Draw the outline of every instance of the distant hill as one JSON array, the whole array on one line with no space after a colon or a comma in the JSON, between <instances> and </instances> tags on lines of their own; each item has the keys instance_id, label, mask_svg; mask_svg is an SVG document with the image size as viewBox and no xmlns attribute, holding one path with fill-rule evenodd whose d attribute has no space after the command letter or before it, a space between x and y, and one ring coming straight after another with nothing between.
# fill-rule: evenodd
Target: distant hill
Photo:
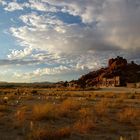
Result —
<instances>
[{"instance_id":1,"label":"distant hill","mask_svg":"<svg viewBox=\"0 0 140 140\"><path fill-rule=\"evenodd\" d=\"M85 75L84 75L78 79L78 84L84 87L88 87L97 85L103 81L103 79L111 78L110 79L118 76L119 78L120 76L121 81L120 85L125 87L126 83L133 83L140 82L140 65L137 64L132 61L131 63L128 63L126 59L122 57L118 56L117 58L112 58L108 60L108 66L104 68L100 68L99 70L95 71L93 71Z\"/></svg>"},{"instance_id":2,"label":"distant hill","mask_svg":"<svg viewBox=\"0 0 140 140\"><path fill-rule=\"evenodd\" d=\"M19 83L9 82L11 83L5 82L0 82L0 88L16 88L21 87L25 87L29 88L27 87L31 88L29 87L40 88L48 88L53 87L53 84L55 83L47 82L41 82L27 83Z\"/></svg>"}]
</instances>

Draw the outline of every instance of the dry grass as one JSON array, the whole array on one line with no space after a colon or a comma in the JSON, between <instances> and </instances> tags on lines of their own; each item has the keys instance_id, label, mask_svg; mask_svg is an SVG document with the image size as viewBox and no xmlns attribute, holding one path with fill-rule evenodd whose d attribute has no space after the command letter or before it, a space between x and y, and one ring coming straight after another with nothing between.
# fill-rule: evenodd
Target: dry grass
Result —
<instances>
[{"instance_id":1,"label":"dry grass","mask_svg":"<svg viewBox=\"0 0 140 140\"><path fill-rule=\"evenodd\" d=\"M9 111L8 106L6 105L0 105L0 112L5 112Z\"/></svg>"},{"instance_id":2,"label":"dry grass","mask_svg":"<svg viewBox=\"0 0 140 140\"><path fill-rule=\"evenodd\" d=\"M14 120L13 120L15 127L23 127L26 119L26 108L22 107L18 109L15 114Z\"/></svg>"},{"instance_id":3,"label":"dry grass","mask_svg":"<svg viewBox=\"0 0 140 140\"><path fill-rule=\"evenodd\" d=\"M81 104L81 101L75 100L73 98L69 98L65 100L61 103L61 108L63 108L65 110L78 110L81 106L82 102Z\"/></svg>"},{"instance_id":4,"label":"dry grass","mask_svg":"<svg viewBox=\"0 0 140 140\"><path fill-rule=\"evenodd\" d=\"M71 118L77 116L78 111L77 113L78 109L80 109L82 106L82 101L74 100L73 98L69 98L65 100L59 105L59 112L58 113L60 117L70 117Z\"/></svg>"},{"instance_id":5,"label":"dry grass","mask_svg":"<svg viewBox=\"0 0 140 140\"><path fill-rule=\"evenodd\" d=\"M118 116L120 122L125 123L132 123L139 119L140 117L140 109L138 108L127 107L125 108L120 112L116 115Z\"/></svg>"},{"instance_id":6,"label":"dry grass","mask_svg":"<svg viewBox=\"0 0 140 140\"><path fill-rule=\"evenodd\" d=\"M108 101L108 108L111 109L115 110L118 109L122 109L124 106L124 101L122 99L116 98L118 99L113 99L112 101Z\"/></svg>"},{"instance_id":7,"label":"dry grass","mask_svg":"<svg viewBox=\"0 0 140 140\"><path fill-rule=\"evenodd\" d=\"M47 104L40 104L34 105L32 112L33 118L33 119L38 120L53 120L57 118L58 117L58 113L57 109L59 108L55 107L55 105L50 103L45 103Z\"/></svg>"},{"instance_id":8,"label":"dry grass","mask_svg":"<svg viewBox=\"0 0 140 140\"><path fill-rule=\"evenodd\" d=\"M24 97L26 100L33 100L35 98L31 95L28 95Z\"/></svg>"},{"instance_id":9,"label":"dry grass","mask_svg":"<svg viewBox=\"0 0 140 140\"><path fill-rule=\"evenodd\" d=\"M54 129L49 126L49 127L35 129L35 130L31 132L29 139L32 140L54 140L58 139L56 140L61 140L67 138L69 138L71 136L71 132L72 132L70 128L71 127L65 127L57 129Z\"/></svg>"},{"instance_id":10,"label":"dry grass","mask_svg":"<svg viewBox=\"0 0 140 140\"><path fill-rule=\"evenodd\" d=\"M128 97L129 93L122 93L119 95L119 99L123 100L128 99Z\"/></svg>"},{"instance_id":11,"label":"dry grass","mask_svg":"<svg viewBox=\"0 0 140 140\"><path fill-rule=\"evenodd\" d=\"M93 113L93 108L81 108L79 111L79 117L84 118L92 117L90 118L92 118L94 114Z\"/></svg>"},{"instance_id":12,"label":"dry grass","mask_svg":"<svg viewBox=\"0 0 140 140\"><path fill-rule=\"evenodd\" d=\"M42 104L34 105L32 112L33 116L33 119L38 120L48 120L52 119L53 120L57 119L61 117L72 117L73 114L70 112L78 110L81 106L81 102L80 102L76 100L71 99L67 99L62 102L63 103L58 104L54 104L50 103Z\"/></svg>"},{"instance_id":13,"label":"dry grass","mask_svg":"<svg viewBox=\"0 0 140 140\"><path fill-rule=\"evenodd\" d=\"M93 135L97 140L101 135L103 139L108 138L117 139L119 134L125 134L131 132L131 130L135 130L139 129L140 120L140 116L139 105L140 105L139 98L140 97L139 93L122 93L118 94L110 92L110 93L90 91L90 92L81 91L81 92L47 90L35 89L26 89L22 88L19 92L19 94L14 94L16 90L7 90L1 91L2 93L0 96L1 100L0 111L1 120L0 123L1 127L2 125L7 129L10 125L15 130L8 129L8 131L14 131L10 134L20 135L21 137L26 136L31 140L51 140L74 139L80 139L81 137L91 139ZM4 96L8 96L8 103L1 102ZM13 123L9 122L6 120L12 120ZM14 103L19 100L19 104ZM5 112L9 110L11 112ZM7 92L5 94L2 92Z\"/></svg>"},{"instance_id":14,"label":"dry grass","mask_svg":"<svg viewBox=\"0 0 140 140\"><path fill-rule=\"evenodd\" d=\"M97 115L102 116L106 115L108 113L109 109L109 100L107 99L103 99L105 98L102 99L98 102L95 104L94 109L97 114Z\"/></svg>"},{"instance_id":15,"label":"dry grass","mask_svg":"<svg viewBox=\"0 0 140 140\"><path fill-rule=\"evenodd\" d=\"M114 92L110 92L108 93L104 93L105 98L116 98L116 94L112 93Z\"/></svg>"},{"instance_id":16,"label":"dry grass","mask_svg":"<svg viewBox=\"0 0 140 140\"><path fill-rule=\"evenodd\" d=\"M96 127L96 124L94 120L90 118L86 117L88 118L81 119L74 123L73 128L74 130L80 133L88 133Z\"/></svg>"}]
</instances>

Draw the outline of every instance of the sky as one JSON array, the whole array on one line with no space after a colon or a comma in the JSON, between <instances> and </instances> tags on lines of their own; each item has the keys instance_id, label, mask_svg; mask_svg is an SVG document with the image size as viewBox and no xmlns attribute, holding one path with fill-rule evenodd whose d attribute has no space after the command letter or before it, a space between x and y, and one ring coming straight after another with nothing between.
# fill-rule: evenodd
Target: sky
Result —
<instances>
[{"instance_id":1,"label":"sky","mask_svg":"<svg viewBox=\"0 0 140 140\"><path fill-rule=\"evenodd\" d=\"M48 81L52 82L78 79L82 75L107 65L107 60L112 57L121 56L125 57L129 61L134 60L136 63L140 63L140 0L0 0L0 81L15 82L37 82Z\"/></svg>"}]
</instances>

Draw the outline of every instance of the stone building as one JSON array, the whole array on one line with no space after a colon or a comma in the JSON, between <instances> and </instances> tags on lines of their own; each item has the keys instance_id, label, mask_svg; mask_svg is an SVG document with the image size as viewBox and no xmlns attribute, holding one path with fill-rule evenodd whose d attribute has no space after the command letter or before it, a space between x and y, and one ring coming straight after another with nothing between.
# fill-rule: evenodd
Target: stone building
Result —
<instances>
[{"instance_id":1,"label":"stone building","mask_svg":"<svg viewBox=\"0 0 140 140\"><path fill-rule=\"evenodd\" d=\"M99 86L102 87L114 87L121 86L121 80L120 76L115 76L111 78L107 78L105 77L99 82Z\"/></svg>"}]
</instances>

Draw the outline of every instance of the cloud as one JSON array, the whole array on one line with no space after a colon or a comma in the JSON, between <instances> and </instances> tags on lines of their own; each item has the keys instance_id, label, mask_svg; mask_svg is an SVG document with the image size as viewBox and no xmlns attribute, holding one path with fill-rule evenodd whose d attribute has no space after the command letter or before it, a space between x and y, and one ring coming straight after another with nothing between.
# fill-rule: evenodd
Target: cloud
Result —
<instances>
[{"instance_id":1,"label":"cloud","mask_svg":"<svg viewBox=\"0 0 140 140\"><path fill-rule=\"evenodd\" d=\"M68 1L70 0L58 0L60 1L55 0L51 1L52 0L42 0L42 2L47 3L54 6L58 7L58 8L61 12L68 13L74 16L78 16L82 18L83 23L93 23L101 12L102 8L103 7L105 2L107 1L105 0L99 0L101 1L95 0L89 0L83 1L79 0L73 1L75 0Z\"/></svg>"},{"instance_id":2,"label":"cloud","mask_svg":"<svg viewBox=\"0 0 140 140\"><path fill-rule=\"evenodd\" d=\"M50 53L54 53L54 52L58 54L63 53L69 54L78 52L78 53L90 50L105 50L110 49L114 50L119 48L113 48L111 43L110 45L107 41L102 40L104 39L102 34L101 33L98 29L94 29L94 27L87 27L89 26L82 27L76 24L72 24L70 25L65 23L56 17L55 16L51 17L48 15L39 15L36 13L31 13L33 14L24 15L19 18L25 23L25 26L20 27L18 28L12 27L10 30L13 35L14 36L19 40L20 44L20 45L29 46L33 48L37 48L41 49L46 50Z\"/></svg>"},{"instance_id":3,"label":"cloud","mask_svg":"<svg viewBox=\"0 0 140 140\"><path fill-rule=\"evenodd\" d=\"M8 3L4 0L0 0L0 5L4 5L3 6L7 4Z\"/></svg>"},{"instance_id":4,"label":"cloud","mask_svg":"<svg viewBox=\"0 0 140 140\"><path fill-rule=\"evenodd\" d=\"M20 18L26 25L19 28L11 28L13 35L20 39L23 44L25 43L30 46L30 45L36 47L34 44L35 40L39 45L41 39L43 44L39 47L43 49L48 49L49 51L54 50L54 52L56 48L63 50L66 52L83 50L96 49L94 50L122 49L130 49L132 45L134 49L139 48L139 30L138 26L140 21L139 16L140 11L138 7L138 2L135 0L133 3L129 1L124 0L124 1L119 0L117 1L103 0L100 2L96 0L89 0L80 4L80 0L68 2L69 1L63 1L59 2L46 0L38 2L43 4L46 3L60 7L60 3L62 3L61 12L66 12L75 16L80 16L82 20L86 27L80 27L80 25L68 25L57 17L47 14L49 13L38 15L37 13L33 13L21 16ZM35 5L36 1L29 1ZM34 39L31 42L30 38ZM63 49L60 47L64 45ZM29 37L27 40L27 35ZM35 33L32 35L30 34Z\"/></svg>"},{"instance_id":5,"label":"cloud","mask_svg":"<svg viewBox=\"0 0 140 140\"><path fill-rule=\"evenodd\" d=\"M29 0L29 6L27 7L31 7L29 8L34 9L39 11L50 12L58 12L59 11L56 7L49 4L45 2L42 2L39 0L34 1L36 0Z\"/></svg>"},{"instance_id":6,"label":"cloud","mask_svg":"<svg viewBox=\"0 0 140 140\"><path fill-rule=\"evenodd\" d=\"M33 49L30 47L28 48L23 49L25 50L13 50L12 49L11 54L10 54L6 56L10 59L21 59L26 57L32 54Z\"/></svg>"},{"instance_id":7,"label":"cloud","mask_svg":"<svg viewBox=\"0 0 140 140\"><path fill-rule=\"evenodd\" d=\"M0 66L14 66L19 65L17 66L24 65L35 65L40 63L40 61L36 60L26 60L16 59L12 60L6 59L0 59Z\"/></svg>"},{"instance_id":8,"label":"cloud","mask_svg":"<svg viewBox=\"0 0 140 140\"><path fill-rule=\"evenodd\" d=\"M20 4L16 2L11 2L5 5L7 6L4 8L6 11L12 11L19 10L23 10L24 9L24 5L22 4Z\"/></svg>"},{"instance_id":9,"label":"cloud","mask_svg":"<svg viewBox=\"0 0 140 140\"><path fill-rule=\"evenodd\" d=\"M140 32L139 26L140 22L140 15L139 17L140 11L140 5L139 7L140 2L139 2L136 0L133 1L127 0L122 1L120 0L112 2L111 0L108 0L103 10L102 16L100 20L100 25L104 30L106 32L106 36L103 38L106 38L109 42L113 44L113 43L122 48L128 50L130 49L135 50L140 49L140 40L139 42ZM111 11L113 12L110 12Z\"/></svg>"},{"instance_id":10,"label":"cloud","mask_svg":"<svg viewBox=\"0 0 140 140\"><path fill-rule=\"evenodd\" d=\"M23 3L14 2L19 6L11 6L8 11L13 11L17 9L24 11L24 8L28 8L30 12L23 13L19 18L22 23L20 26L14 26L10 28L10 32L13 37L15 37L20 46L22 46L26 49L22 50L13 50L8 56L8 58L12 59L30 58L31 60L42 61L43 64L48 64L53 66L52 70L51 68L41 68L36 70L36 71L24 74L28 76L31 75L35 75L39 74L41 76L47 74L59 74L66 71L79 71L84 70L81 72L92 70L105 65L108 58L113 57L117 55L122 55L127 57L138 61L138 59L140 48L140 27L139 29L140 21L140 0L99 0L88 0L84 1L78 0L38 0L29 0L29 2ZM33 54L32 50L36 49L40 50L40 52ZM72 23L67 22L65 18L67 16ZM81 19L79 21L73 20L79 18ZM7 8L10 3L4 8Z\"/></svg>"},{"instance_id":11,"label":"cloud","mask_svg":"<svg viewBox=\"0 0 140 140\"><path fill-rule=\"evenodd\" d=\"M14 77L18 78L27 79L31 79L44 76L48 76L52 75L53 77L53 75L68 74L77 72L81 71L85 71L86 70L86 66L84 69L78 69L74 67L69 67L61 65L60 66L51 68L41 68L43 69L39 68L37 69L32 72L27 72L21 73L23 72L18 73L20 72L15 72L14 75Z\"/></svg>"}]
</instances>

